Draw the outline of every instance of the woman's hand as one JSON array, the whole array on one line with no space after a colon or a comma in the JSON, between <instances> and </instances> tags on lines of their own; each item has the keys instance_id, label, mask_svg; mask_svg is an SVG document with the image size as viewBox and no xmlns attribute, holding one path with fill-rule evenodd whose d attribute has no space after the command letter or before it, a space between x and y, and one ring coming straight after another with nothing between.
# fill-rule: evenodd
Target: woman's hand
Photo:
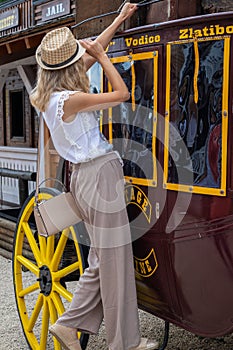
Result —
<instances>
[{"instance_id":1,"label":"woman's hand","mask_svg":"<svg viewBox=\"0 0 233 350\"><path fill-rule=\"evenodd\" d=\"M120 17L122 21L124 21L129 18L134 14L138 7L137 8L137 4L126 3L121 10L120 14L117 16Z\"/></svg>"},{"instance_id":2,"label":"woman's hand","mask_svg":"<svg viewBox=\"0 0 233 350\"><path fill-rule=\"evenodd\" d=\"M97 41L96 40L94 41L87 39L83 40L79 40L80 44L85 48L87 53L96 60L98 60L105 55L105 52L102 45Z\"/></svg>"}]
</instances>

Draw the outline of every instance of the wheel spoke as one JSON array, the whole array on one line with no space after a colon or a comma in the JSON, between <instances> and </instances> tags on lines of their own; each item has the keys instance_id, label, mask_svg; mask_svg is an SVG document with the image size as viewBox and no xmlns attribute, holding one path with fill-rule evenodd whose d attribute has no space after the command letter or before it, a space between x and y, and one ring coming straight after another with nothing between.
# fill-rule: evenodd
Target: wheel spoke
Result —
<instances>
[{"instance_id":1,"label":"wheel spoke","mask_svg":"<svg viewBox=\"0 0 233 350\"><path fill-rule=\"evenodd\" d=\"M33 328L34 328L35 324L43 305L43 295L41 294L39 294L31 316L27 326L27 330L28 332L32 332Z\"/></svg>"},{"instance_id":2,"label":"wheel spoke","mask_svg":"<svg viewBox=\"0 0 233 350\"><path fill-rule=\"evenodd\" d=\"M39 270L38 266L36 266L33 262L21 255L18 255L16 258L19 263L29 270L34 274L37 276L39 275Z\"/></svg>"},{"instance_id":3,"label":"wheel spoke","mask_svg":"<svg viewBox=\"0 0 233 350\"><path fill-rule=\"evenodd\" d=\"M48 298L48 303L49 311L51 322L53 325L56 321L58 316L57 315L57 311L54 305L53 301L51 297Z\"/></svg>"},{"instance_id":4,"label":"wheel spoke","mask_svg":"<svg viewBox=\"0 0 233 350\"><path fill-rule=\"evenodd\" d=\"M28 223L24 222L23 221L22 226L24 231L27 237L28 241L33 253L38 265L42 263L41 258L41 254L36 241L34 237L33 233Z\"/></svg>"},{"instance_id":5,"label":"wheel spoke","mask_svg":"<svg viewBox=\"0 0 233 350\"><path fill-rule=\"evenodd\" d=\"M54 342L54 350L61 350L62 348L60 344L56 338L54 337L53 336Z\"/></svg>"},{"instance_id":6,"label":"wheel spoke","mask_svg":"<svg viewBox=\"0 0 233 350\"><path fill-rule=\"evenodd\" d=\"M78 261L58 271L53 273L54 279L54 281L59 281L61 278L66 276L75 271L79 269L80 265L80 264Z\"/></svg>"},{"instance_id":7,"label":"wheel spoke","mask_svg":"<svg viewBox=\"0 0 233 350\"><path fill-rule=\"evenodd\" d=\"M47 300L46 298L42 298L44 299L43 311L42 320L41 334L40 341L40 350L46 350L47 339L48 335L49 319L49 310Z\"/></svg>"},{"instance_id":8,"label":"wheel spoke","mask_svg":"<svg viewBox=\"0 0 233 350\"><path fill-rule=\"evenodd\" d=\"M77 238L77 237L74 227L70 227L70 230L72 238L74 242L74 243L78 243Z\"/></svg>"},{"instance_id":9,"label":"wheel spoke","mask_svg":"<svg viewBox=\"0 0 233 350\"><path fill-rule=\"evenodd\" d=\"M41 256L41 258L43 262L43 264L46 260L46 238L38 234L39 244Z\"/></svg>"},{"instance_id":10,"label":"wheel spoke","mask_svg":"<svg viewBox=\"0 0 233 350\"><path fill-rule=\"evenodd\" d=\"M23 297L39 289L40 287L39 288L39 284L37 281L36 283L20 291L18 295L19 297Z\"/></svg>"},{"instance_id":11,"label":"wheel spoke","mask_svg":"<svg viewBox=\"0 0 233 350\"><path fill-rule=\"evenodd\" d=\"M51 323L54 324L56 321L58 317L57 311L53 302L53 300L50 296L47 300L48 302L49 311ZM60 344L56 338L54 337L53 336L54 346L55 350L61 350L61 348Z\"/></svg>"},{"instance_id":12,"label":"wheel spoke","mask_svg":"<svg viewBox=\"0 0 233 350\"><path fill-rule=\"evenodd\" d=\"M68 301L71 302L72 298L72 294L63 287L62 286L59 282L54 282L53 286L53 290L55 291L63 297Z\"/></svg>"},{"instance_id":13,"label":"wheel spoke","mask_svg":"<svg viewBox=\"0 0 233 350\"><path fill-rule=\"evenodd\" d=\"M51 295L51 297L53 301L55 307L60 317L63 313L64 313L65 309L60 297L56 292L52 292Z\"/></svg>"},{"instance_id":14,"label":"wheel spoke","mask_svg":"<svg viewBox=\"0 0 233 350\"><path fill-rule=\"evenodd\" d=\"M52 259L54 254L54 250L55 236L51 236L47 238L47 242L46 255L46 259L47 263L50 263Z\"/></svg>"},{"instance_id":15,"label":"wheel spoke","mask_svg":"<svg viewBox=\"0 0 233 350\"><path fill-rule=\"evenodd\" d=\"M60 237L59 241L58 243L51 262L51 266L50 266L52 271L56 271L60 262L61 258L65 248L67 241L68 237L67 230L64 230Z\"/></svg>"}]
</instances>

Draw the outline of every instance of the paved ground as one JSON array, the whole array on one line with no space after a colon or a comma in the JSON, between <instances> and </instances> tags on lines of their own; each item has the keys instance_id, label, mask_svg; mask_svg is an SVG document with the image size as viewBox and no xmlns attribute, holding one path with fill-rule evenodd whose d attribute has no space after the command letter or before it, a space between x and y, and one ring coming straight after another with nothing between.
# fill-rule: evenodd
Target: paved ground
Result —
<instances>
[{"instance_id":1,"label":"paved ground","mask_svg":"<svg viewBox=\"0 0 233 350\"><path fill-rule=\"evenodd\" d=\"M26 350L28 347L22 332L20 323L16 309L13 287L12 276L11 261L0 256L0 269L1 273L0 284L0 341L0 350ZM233 350L233 334L222 338L214 339L207 339L198 337L187 332L172 325L170 332L170 337L168 346L166 350ZM149 337L162 339L163 326L163 322L157 318L146 313L140 311L140 321L142 334ZM91 337L86 350L103 350L107 348L104 339L104 328L102 326L98 336ZM48 346L48 350L52 350L52 348Z\"/></svg>"}]
</instances>

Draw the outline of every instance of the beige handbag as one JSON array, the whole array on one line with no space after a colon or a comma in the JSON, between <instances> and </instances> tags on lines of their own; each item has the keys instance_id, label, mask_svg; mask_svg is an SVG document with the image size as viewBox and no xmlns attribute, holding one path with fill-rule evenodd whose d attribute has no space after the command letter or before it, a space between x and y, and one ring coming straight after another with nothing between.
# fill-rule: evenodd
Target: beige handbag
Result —
<instances>
[{"instance_id":1,"label":"beige handbag","mask_svg":"<svg viewBox=\"0 0 233 350\"><path fill-rule=\"evenodd\" d=\"M39 236L40 235L48 237L62 231L66 228L75 224L81 221L80 214L78 209L74 198L71 192L67 192L65 191L47 200L40 201L39 198L40 186L45 182L49 180L53 180L59 183L65 188L63 183L56 179L47 179L43 181L39 186L38 181L38 177L40 162L40 140L38 143L37 175L35 197L34 216ZM42 120L42 116L40 116L41 119L40 124L41 127Z\"/></svg>"},{"instance_id":2,"label":"beige handbag","mask_svg":"<svg viewBox=\"0 0 233 350\"><path fill-rule=\"evenodd\" d=\"M39 192L35 197L34 215L37 228L39 235L45 236L47 237L55 234L63 230L68 227L76 224L81 221L80 214L77 207L75 200L71 192L63 192L47 200L39 202Z\"/></svg>"}]
</instances>

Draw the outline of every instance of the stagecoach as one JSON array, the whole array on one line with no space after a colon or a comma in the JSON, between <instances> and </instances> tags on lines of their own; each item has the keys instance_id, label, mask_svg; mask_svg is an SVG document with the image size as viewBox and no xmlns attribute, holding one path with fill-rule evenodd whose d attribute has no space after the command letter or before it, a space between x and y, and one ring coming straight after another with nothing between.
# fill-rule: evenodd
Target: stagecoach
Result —
<instances>
[{"instance_id":1,"label":"stagecoach","mask_svg":"<svg viewBox=\"0 0 233 350\"><path fill-rule=\"evenodd\" d=\"M124 159L125 187L125 197L131 224L138 301L140 308L164 320L166 327L165 337L161 350L166 348L169 322L203 337L218 337L231 333L233 329L233 215L232 134L233 130L232 113L233 98L231 79L233 72L233 13L226 13L198 16L133 28L115 37L108 48L108 54L130 90L130 100L116 107L99 112L100 128ZM88 237L82 222L48 238L40 236L36 229L33 215L34 193L30 194L22 207L18 220L14 238L13 269L16 302L24 333L30 349L46 349L46 344L57 350L61 348L58 342L48 334L48 328L69 305L77 281L87 265ZM45 127L41 136L43 140L42 161L44 166L41 177L52 178L56 176L68 186L71 172L71 165L58 158ZM93 91L110 91L111 87L102 74L100 67L96 65L90 73ZM40 198L46 200L60 191L51 180L40 189ZM80 334L83 349L87 346L88 335Z\"/></svg>"}]
</instances>

